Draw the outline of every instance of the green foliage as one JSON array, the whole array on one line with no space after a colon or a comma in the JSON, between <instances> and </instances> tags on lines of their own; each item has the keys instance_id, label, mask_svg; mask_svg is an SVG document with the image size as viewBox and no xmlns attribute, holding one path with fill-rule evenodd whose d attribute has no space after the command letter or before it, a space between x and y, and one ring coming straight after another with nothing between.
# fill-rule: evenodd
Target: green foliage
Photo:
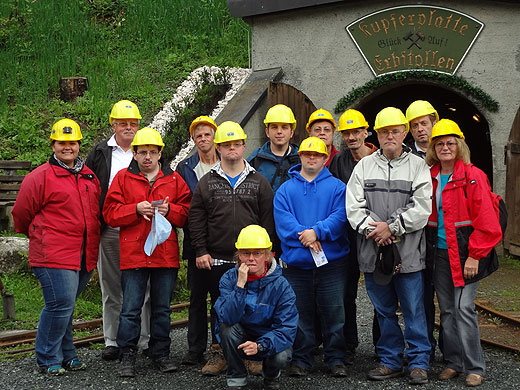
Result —
<instances>
[{"instance_id":1,"label":"green foliage","mask_svg":"<svg viewBox=\"0 0 520 390\"><path fill-rule=\"evenodd\" d=\"M186 101L184 109L178 106L172 107L175 114L175 119L169 123L164 139L165 146L163 150L163 154L166 161L171 161L178 153L182 147L189 139L189 127L192 121L197 117L201 115L208 115L215 106L218 101L223 97L229 88L227 71L223 70L212 79L210 73L206 71L202 73L194 94L191 101Z\"/></svg>"},{"instance_id":2,"label":"green foliage","mask_svg":"<svg viewBox=\"0 0 520 390\"><path fill-rule=\"evenodd\" d=\"M499 109L499 103L483 90L467 82L464 78L435 72L425 71L410 71L406 72L402 72L386 74L369 81L361 87L354 88L346 95L339 99L334 110L336 114L340 114L347 109L356 101L361 99L377 89L384 87L388 87L388 85L405 81L433 81L445 84L451 88L456 88L467 96L473 98L478 101L487 109L492 112L497 112Z\"/></svg>"},{"instance_id":3,"label":"green foliage","mask_svg":"<svg viewBox=\"0 0 520 390\"><path fill-rule=\"evenodd\" d=\"M80 123L84 137L80 153L84 157L93 145L109 134L108 115L113 104L120 99L130 99L138 105L143 117L143 126L149 123L155 114L170 97L176 86L192 70L201 65L243 66L248 64L247 43L248 26L240 19L230 17L225 0L157 0L150 2L131 0L55 0L51 1L5 0L0 5L0 64L0 137L0 159L13 159L30 160L36 166L46 161L51 152L48 139L50 128L54 122L67 116ZM89 90L73 104L59 101L58 83L60 77L83 76L88 78Z\"/></svg>"}]
</instances>

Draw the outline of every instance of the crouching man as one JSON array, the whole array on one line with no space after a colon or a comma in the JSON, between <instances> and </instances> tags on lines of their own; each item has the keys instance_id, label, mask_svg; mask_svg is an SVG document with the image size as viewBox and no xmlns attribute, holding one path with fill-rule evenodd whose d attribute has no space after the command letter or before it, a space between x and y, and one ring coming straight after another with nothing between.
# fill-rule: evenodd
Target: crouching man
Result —
<instances>
[{"instance_id":1,"label":"crouching man","mask_svg":"<svg viewBox=\"0 0 520 390\"><path fill-rule=\"evenodd\" d=\"M238 266L227 271L220 280L220 295L215 304L218 336L226 359L228 363L227 376L228 389L245 389L247 382L247 371L243 359L263 361L264 389L279 389L280 369L284 367L290 359L298 322L298 313L295 305L296 297L288 282L282 275L281 269L273 259L271 240L266 230L259 225L249 225L241 230L235 245L238 250L235 256Z\"/></svg>"}]
</instances>

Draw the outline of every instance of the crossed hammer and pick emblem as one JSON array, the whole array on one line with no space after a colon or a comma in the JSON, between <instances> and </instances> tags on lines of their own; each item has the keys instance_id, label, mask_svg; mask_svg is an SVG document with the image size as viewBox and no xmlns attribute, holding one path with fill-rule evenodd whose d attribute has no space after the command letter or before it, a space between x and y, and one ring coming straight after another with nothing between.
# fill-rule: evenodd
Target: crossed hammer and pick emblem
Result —
<instances>
[{"instance_id":1,"label":"crossed hammer and pick emblem","mask_svg":"<svg viewBox=\"0 0 520 390\"><path fill-rule=\"evenodd\" d=\"M425 39L425 37L423 33L421 32L413 33L410 31L403 37L404 41L409 40L412 42L409 46L408 49L415 45L417 48L422 49L418 42L420 41L424 41ZM415 35L418 37L414 40L413 36Z\"/></svg>"}]
</instances>

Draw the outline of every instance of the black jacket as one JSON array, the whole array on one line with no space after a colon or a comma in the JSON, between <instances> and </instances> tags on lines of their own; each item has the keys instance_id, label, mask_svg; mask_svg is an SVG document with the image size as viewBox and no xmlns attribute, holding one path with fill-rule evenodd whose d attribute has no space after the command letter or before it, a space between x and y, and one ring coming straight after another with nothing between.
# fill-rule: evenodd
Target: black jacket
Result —
<instances>
[{"instance_id":1,"label":"black jacket","mask_svg":"<svg viewBox=\"0 0 520 390\"><path fill-rule=\"evenodd\" d=\"M200 179L194 191L188 217L188 222L192 245L198 257L209 253L212 258L231 261L236 250L235 243L241 229L251 224L256 224L265 228L271 238L275 236L275 231L273 213L273 192L270 185L264 177L246 163L245 178L239 178L237 185L233 189L219 165Z\"/></svg>"},{"instance_id":2,"label":"black jacket","mask_svg":"<svg viewBox=\"0 0 520 390\"><path fill-rule=\"evenodd\" d=\"M94 146L87 156L86 164L95 174L100 182L101 190L101 194L99 200L100 210L101 230L103 231L107 225L102 215L103 206L108 189L108 185L110 177L112 153L112 147L108 146L108 138Z\"/></svg>"}]
</instances>

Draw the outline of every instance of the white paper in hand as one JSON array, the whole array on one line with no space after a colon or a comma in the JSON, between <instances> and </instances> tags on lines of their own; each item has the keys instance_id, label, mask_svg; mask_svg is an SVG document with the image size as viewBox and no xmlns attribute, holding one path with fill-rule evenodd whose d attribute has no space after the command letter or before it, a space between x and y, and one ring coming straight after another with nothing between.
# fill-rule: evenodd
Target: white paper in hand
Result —
<instances>
[{"instance_id":1,"label":"white paper in hand","mask_svg":"<svg viewBox=\"0 0 520 390\"><path fill-rule=\"evenodd\" d=\"M317 253L313 250L310 248L309 248L315 263L317 267L320 267L326 264L328 264L328 260L323 250L321 250Z\"/></svg>"}]
</instances>

